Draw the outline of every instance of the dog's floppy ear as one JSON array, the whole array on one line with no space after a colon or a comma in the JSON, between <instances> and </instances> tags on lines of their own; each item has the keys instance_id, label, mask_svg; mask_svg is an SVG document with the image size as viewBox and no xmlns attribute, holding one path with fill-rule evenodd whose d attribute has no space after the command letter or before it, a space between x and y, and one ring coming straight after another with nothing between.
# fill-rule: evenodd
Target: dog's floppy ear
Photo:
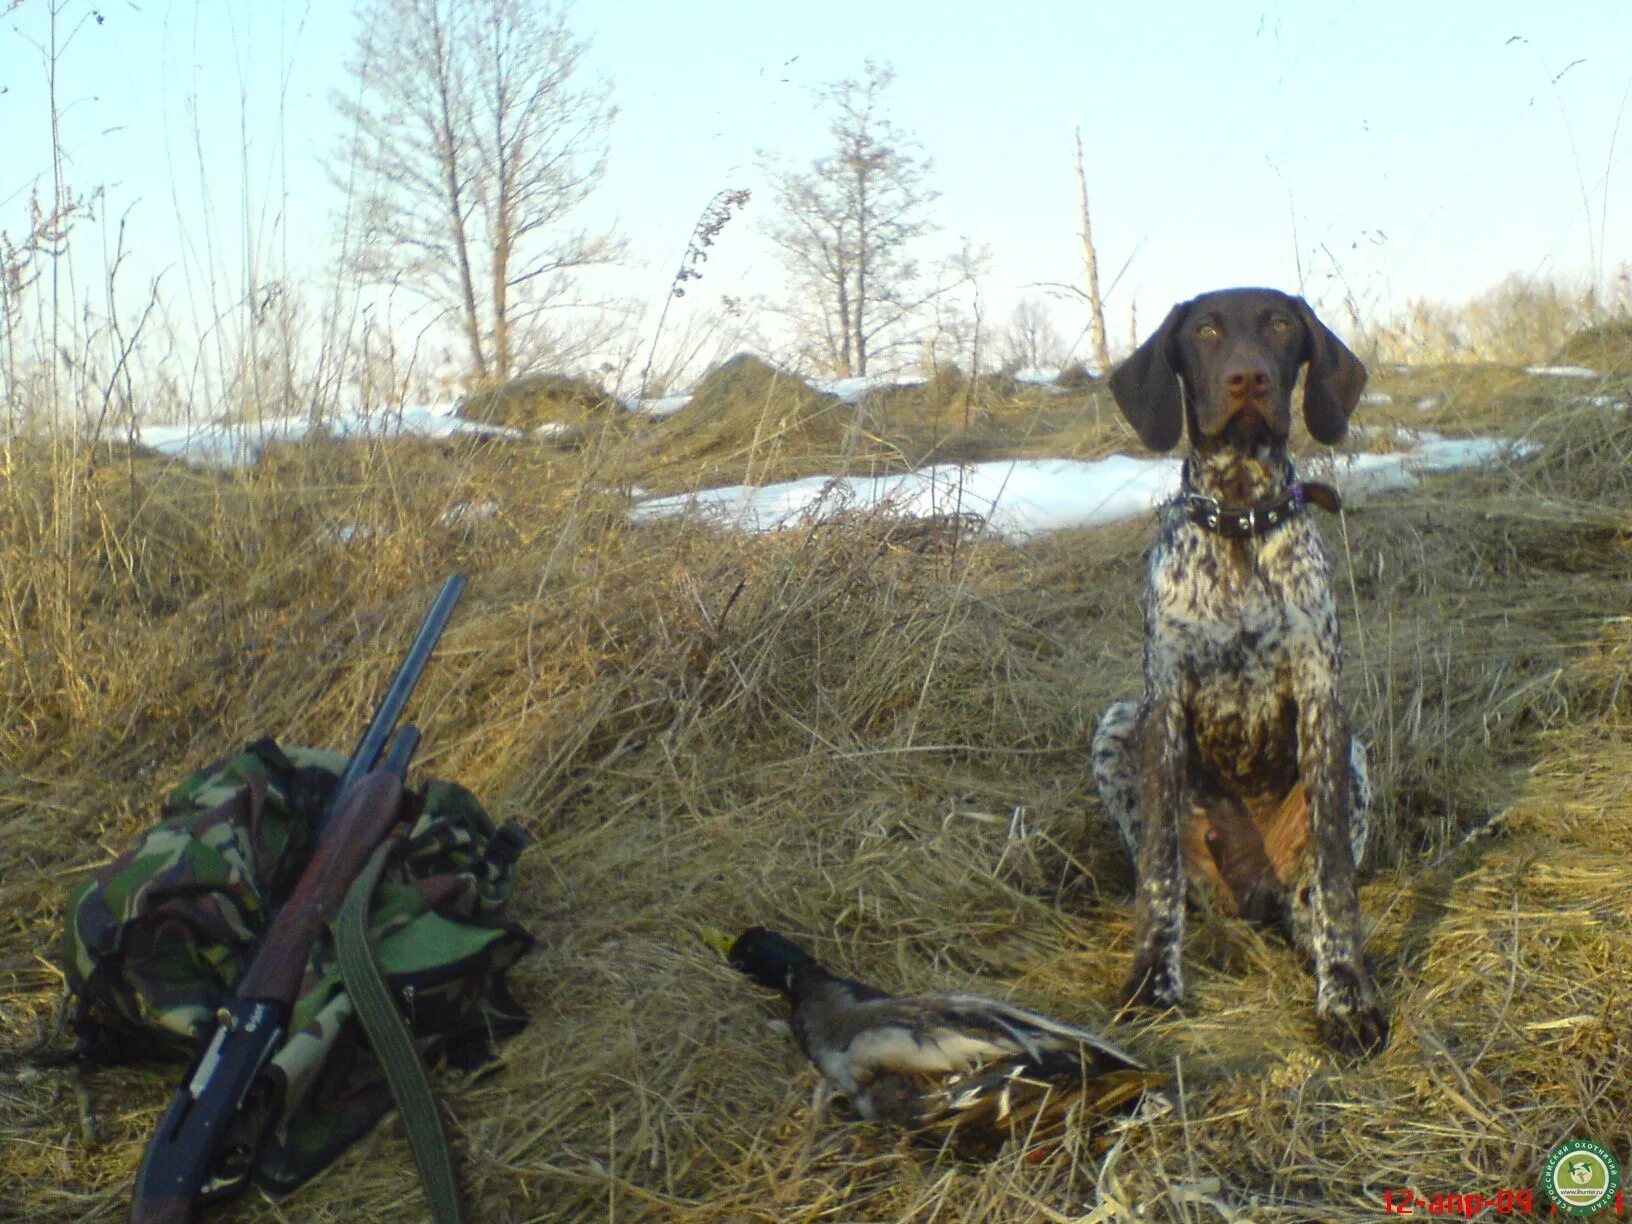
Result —
<instances>
[{"instance_id":1,"label":"dog's floppy ear","mask_svg":"<svg viewBox=\"0 0 1632 1224\"><path fill-rule=\"evenodd\" d=\"M1188 302L1174 306L1158 329L1110 374L1109 385L1115 401L1146 446L1157 451L1168 451L1178 442L1183 426L1183 395L1173 359L1174 335L1189 306Z\"/></svg>"},{"instance_id":2,"label":"dog's floppy ear","mask_svg":"<svg viewBox=\"0 0 1632 1224\"><path fill-rule=\"evenodd\" d=\"M1304 418L1310 433L1318 441L1329 445L1341 442L1346 433L1348 419L1358 402L1367 379L1365 366L1315 315L1303 298L1293 299L1307 334L1307 366L1303 403Z\"/></svg>"}]
</instances>

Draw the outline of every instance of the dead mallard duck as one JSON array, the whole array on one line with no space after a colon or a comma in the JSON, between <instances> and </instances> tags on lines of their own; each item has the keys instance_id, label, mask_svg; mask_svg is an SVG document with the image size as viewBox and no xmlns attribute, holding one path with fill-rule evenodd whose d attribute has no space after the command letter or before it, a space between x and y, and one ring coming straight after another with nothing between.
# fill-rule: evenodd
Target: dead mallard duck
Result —
<instances>
[{"instance_id":1,"label":"dead mallard duck","mask_svg":"<svg viewBox=\"0 0 1632 1224\"><path fill-rule=\"evenodd\" d=\"M703 938L758 984L781 991L792 1003L791 1029L802 1051L859 1114L933 1136L948 1134L952 1147L966 1155L990 1155L1009 1137L1027 1141L1047 1136L1079 1100L1086 1118L1133 1106L1161 1078L1130 1054L1096 1034L1001 1001L974 995L933 993L898 997L832 973L791 940L759 926L733 939L720 930L704 929Z\"/></svg>"}]
</instances>

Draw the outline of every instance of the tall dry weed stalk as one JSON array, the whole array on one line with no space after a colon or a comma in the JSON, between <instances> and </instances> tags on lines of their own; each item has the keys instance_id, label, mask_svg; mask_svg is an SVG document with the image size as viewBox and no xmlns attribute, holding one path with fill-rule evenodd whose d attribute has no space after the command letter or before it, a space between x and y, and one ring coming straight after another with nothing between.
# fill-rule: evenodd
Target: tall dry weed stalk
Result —
<instances>
[{"instance_id":1,"label":"tall dry weed stalk","mask_svg":"<svg viewBox=\"0 0 1632 1224\"><path fill-rule=\"evenodd\" d=\"M732 218L750 203L751 193L746 189L722 189L713 196L698 218L659 315L641 375L638 394L642 399L649 394L651 387L651 372L671 306L676 299L685 297L689 283L703 279L702 265L708 261L708 253Z\"/></svg>"}]
</instances>

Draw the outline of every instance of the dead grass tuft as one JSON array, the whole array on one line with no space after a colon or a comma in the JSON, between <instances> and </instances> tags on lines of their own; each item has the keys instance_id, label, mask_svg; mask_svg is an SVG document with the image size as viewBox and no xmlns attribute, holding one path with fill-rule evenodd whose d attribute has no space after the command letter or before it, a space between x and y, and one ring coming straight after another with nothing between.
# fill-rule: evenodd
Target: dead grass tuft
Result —
<instances>
[{"instance_id":1,"label":"dead grass tuft","mask_svg":"<svg viewBox=\"0 0 1632 1224\"><path fill-rule=\"evenodd\" d=\"M819 392L800 379L751 354L742 353L713 368L698 382L687 405L663 420L640 452L649 464L641 478L666 490L709 481L774 479L791 470L802 474L853 452L861 441L855 411L838 397Z\"/></svg>"},{"instance_id":2,"label":"dead grass tuft","mask_svg":"<svg viewBox=\"0 0 1632 1224\"><path fill-rule=\"evenodd\" d=\"M1632 376L1632 318L1620 317L1587 328L1573 335L1556 354L1555 359L1558 363L1578 365L1619 377Z\"/></svg>"},{"instance_id":3,"label":"dead grass tuft","mask_svg":"<svg viewBox=\"0 0 1632 1224\"><path fill-rule=\"evenodd\" d=\"M520 376L496 385L474 389L459 406L460 417L531 431L542 428L552 432L552 441L577 445L608 430L621 433L633 428L628 413L617 399L596 381L580 376L555 373L539 373Z\"/></svg>"}]
</instances>

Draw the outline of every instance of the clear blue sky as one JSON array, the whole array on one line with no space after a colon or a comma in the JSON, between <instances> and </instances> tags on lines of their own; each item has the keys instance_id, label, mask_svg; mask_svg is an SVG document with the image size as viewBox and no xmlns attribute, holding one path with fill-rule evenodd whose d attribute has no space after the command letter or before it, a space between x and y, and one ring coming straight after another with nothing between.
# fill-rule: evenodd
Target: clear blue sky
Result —
<instances>
[{"instance_id":1,"label":"clear blue sky","mask_svg":"<svg viewBox=\"0 0 1632 1224\"><path fill-rule=\"evenodd\" d=\"M583 0L570 12L622 111L611 133L610 171L587 212L617 221L629 242L628 264L608 285L631 296L660 300L701 207L722 186L757 189L749 213L722 236L701 289L676 309L707 312L716 294L775 293L778 275L759 229L769 211L757 150L805 163L825 150L809 87L859 73L867 56L895 66L891 114L933 157L942 235L923 247L930 256L966 238L991 250L985 307L999 322L1031 283L1079 279L1070 137L1081 124L1104 276L1128 266L1110 301L1113 334L1124 337L1131 300L1147 330L1174 300L1212 287L1251 282L1297 287L1328 303L1349 292L1374 317L1419 296L1458 302L1513 273L1608 278L1632 256L1632 7L1628 0L1199 2L945 3ZM107 216L127 214L133 270L168 268L166 289L197 316L211 313L207 270L215 270L217 309L242 274L247 231L263 277L313 282L329 264L338 200L321 164L340 136L330 102L355 33L349 6L337 0L100 0L96 6L69 1L60 24L74 35L62 56L59 96L71 183L107 189ZM0 229L21 229L29 186L49 176L49 136L41 54L49 0L24 0L0 19ZM1073 332L1080 316L1061 309L1062 330Z\"/></svg>"}]
</instances>

